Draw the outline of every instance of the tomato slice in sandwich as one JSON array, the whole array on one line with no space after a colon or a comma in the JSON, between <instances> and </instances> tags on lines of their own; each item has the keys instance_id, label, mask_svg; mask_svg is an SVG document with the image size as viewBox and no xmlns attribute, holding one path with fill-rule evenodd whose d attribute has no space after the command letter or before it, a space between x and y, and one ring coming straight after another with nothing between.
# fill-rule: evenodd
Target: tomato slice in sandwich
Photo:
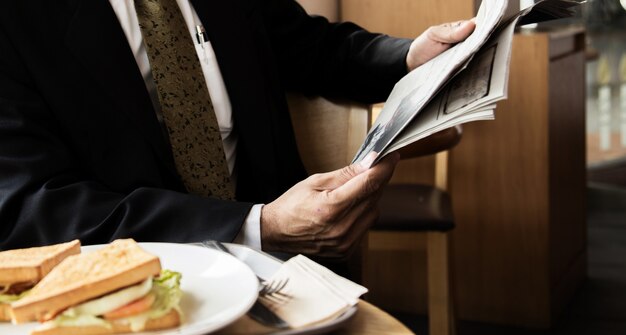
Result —
<instances>
[{"instance_id":1,"label":"tomato slice in sandwich","mask_svg":"<svg viewBox=\"0 0 626 335\"><path fill-rule=\"evenodd\" d=\"M141 298L131 302L130 303L112 311L108 312L103 315L103 318L109 320L121 318L139 314L146 311L150 309L155 300L155 296L153 294L149 294Z\"/></svg>"}]
</instances>

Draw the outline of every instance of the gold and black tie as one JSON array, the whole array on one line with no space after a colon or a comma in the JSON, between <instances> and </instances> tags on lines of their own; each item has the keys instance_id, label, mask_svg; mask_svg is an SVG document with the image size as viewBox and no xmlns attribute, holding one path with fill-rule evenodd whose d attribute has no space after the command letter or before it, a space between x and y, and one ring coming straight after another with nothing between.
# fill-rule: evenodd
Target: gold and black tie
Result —
<instances>
[{"instance_id":1,"label":"gold and black tie","mask_svg":"<svg viewBox=\"0 0 626 335\"><path fill-rule=\"evenodd\" d=\"M157 90L165 125L167 129L177 170L190 193L224 199L235 199L217 120L198 57L191 36L181 12L175 0L134 0L140 27Z\"/></svg>"}]
</instances>

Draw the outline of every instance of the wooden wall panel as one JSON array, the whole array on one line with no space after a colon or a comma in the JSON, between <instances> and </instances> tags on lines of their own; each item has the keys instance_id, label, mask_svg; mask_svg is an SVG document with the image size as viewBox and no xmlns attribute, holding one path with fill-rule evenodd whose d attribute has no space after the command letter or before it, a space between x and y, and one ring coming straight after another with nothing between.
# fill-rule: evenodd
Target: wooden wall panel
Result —
<instances>
[{"instance_id":1,"label":"wooden wall panel","mask_svg":"<svg viewBox=\"0 0 626 335\"><path fill-rule=\"evenodd\" d=\"M447 22L471 18L475 12L475 6L474 1L468 0L440 1L406 0L340 0L340 11L341 19L355 22L372 31L381 32L395 36L410 38L414 38L430 26Z\"/></svg>"},{"instance_id":2,"label":"wooden wall panel","mask_svg":"<svg viewBox=\"0 0 626 335\"><path fill-rule=\"evenodd\" d=\"M327 18L332 22L338 21L339 17L339 7L338 0L297 0L305 9L309 14L321 15Z\"/></svg>"},{"instance_id":3,"label":"wooden wall panel","mask_svg":"<svg viewBox=\"0 0 626 335\"><path fill-rule=\"evenodd\" d=\"M451 189L458 229L453 232L460 317L465 319L541 328L549 327L573 295L585 276L586 241L585 236L585 162L584 43L575 42L585 35L580 31L519 34L515 35L509 83L509 99L498 104L495 121L467 124L462 142L451 154Z\"/></svg>"},{"instance_id":4,"label":"wooden wall panel","mask_svg":"<svg viewBox=\"0 0 626 335\"><path fill-rule=\"evenodd\" d=\"M519 325L538 324L549 324L548 285L544 277L549 265L546 256L548 252L548 113L548 39L527 37L516 35L514 41L509 86L509 99L498 104L495 121L470 123L465 125L463 139L451 156L451 191L458 226L453 233L456 269L458 298L461 318Z\"/></svg>"}]
</instances>

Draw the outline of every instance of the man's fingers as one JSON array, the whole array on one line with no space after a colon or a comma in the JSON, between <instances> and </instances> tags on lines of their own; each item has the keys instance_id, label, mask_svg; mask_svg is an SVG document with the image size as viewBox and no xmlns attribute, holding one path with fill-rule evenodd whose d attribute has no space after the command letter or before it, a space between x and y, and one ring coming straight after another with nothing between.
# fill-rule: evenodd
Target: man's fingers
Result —
<instances>
[{"instance_id":1,"label":"man's fingers","mask_svg":"<svg viewBox=\"0 0 626 335\"><path fill-rule=\"evenodd\" d=\"M316 174L311 179L313 186L319 190L333 190L341 186L358 175L368 170L375 159L378 153L372 152L359 162L350 165L340 169L326 173Z\"/></svg>"},{"instance_id":2,"label":"man's fingers","mask_svg":"<svg viewBox=\"0 0 626 335\"><path fill-rule=\"evenodd\" d=\"M378 220L379 216L379 211L376 206L373 210L367 211L360 217L357 223L352 226L349 232L345 236L345 240L342 242L349 247L345 252L348 256L352 254L355 246L358 246L359 242L365 235L368 229Z\"/></svg>"},{"instance_id":3,"label":"man's fingers","mask_svg":"<svg viewBox=\"0 0 626 335\"><path fill-rule=\"evenodd\" d=\"M466 20L453 23L448 23L437 26L431 27L428 32L428 37L433 40L437 42L448 44L452 44L457 43L464 40L473 32L475 28L475 24L473 20Z\"/></svg>"},{"instance_id":4,"label":"man's fingers","mask_svg":"<svg viewBox=\"0 0 626 335\"><path fill-rule=\"evenodd\" d=\"M354 225L358 225L359 220L367 211L372 211L372 207L376 206L379 197L377 193L376 195L372 197L354 204L345 210L340 216L337 223L333 223L331 228L327 234L326 239L331 240L343 239L343 238L351 229L352 231Z\"/></svg>"},{"instance_id":5,"label":"man's fingers","mask_svg":"<svg viewBox=\"0 0 626 335\"><path fill-rule=\"evenodd\" d=\"M476 27L475 21L474 19L466 21L463 21L456 30L456 34L455 38L457 39L457 42L460 41L467 39L474 31Z\"/></svg>"},{"instance_id":6,"label":"man's fingers","mask_svg":"<svg viewBox=\"0 0 626 335\"><path fill-rule=\"evenodd\" d=\"M319 247L318 254L320 256L332 258L344 258L350 255L354 250L360 240L364 235L368 228L375 222L379 215L376 205L371 203L366 205L368 208L359 212L358 216L350 226L347 226L347 230L342 234L340 238L327 241L319 241L318 244Z\"/></svg>"},{"instance_id":7,"label":"man's fingers","mask_svg":"<svg viewBox=\"0 0 626 335\"><path fill-rule=\"evenodd\" d=\"M333 198L340 203L347 201L355 202L369 196L376 191L383 185L387 183L391 176L396 165L400 158L398 153L394 152L386 157L365 173L362 173L348 181L343 185L331 191Z\"/></svg>"}]
</instances>

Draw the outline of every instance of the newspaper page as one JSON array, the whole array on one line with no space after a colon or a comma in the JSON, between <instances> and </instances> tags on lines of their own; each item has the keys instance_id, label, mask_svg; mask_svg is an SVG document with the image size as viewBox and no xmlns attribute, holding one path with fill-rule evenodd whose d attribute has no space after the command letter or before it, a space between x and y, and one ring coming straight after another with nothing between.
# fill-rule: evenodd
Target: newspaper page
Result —
<instances>
[{"instance_id":1,"label":"newspaper page","mask_svg":"<svg viewBox=\"0 0 626 335\"><path fill-rule=\"evenodd\" d=\"M506 8L506 2L499 0L483 0L475 20L476 26L475 31L464 41L458 44L426 63L410 72L395 85L376 122L368 134L364 143L353 161L359 161L371 151L381 153L429 101L442 86L446 82L455 74L466 65L471 56L483 45L495 29L503 16ZM411 99L403 99L408 96Z\"/></svg>"},{"instance_id":2,"label":"newspaper page","mask_svg":"<svg viewBox=\"0 0 626 335\"><path fill-rule=\"evenodd\" d=\"M448 84L414 119L395 139L391 145L381 152L379 156L385 156L386 154L441 130L471 121L490 120L494 118L493 112L496 102L506 98L508 86L508 75L512 44L516 21L514 21L496 33L474 57L465 69Z\"/></svg>"},{"instance_id":3,"label":"newspaper page","mask_svg":"<svg viewBox=\"0 0 626 335\"><path fill-rule=\"evenodd\" d=\"M378 156L373 164L389 153L438 131L466 122L493 119L496 102L505 98L508 84L508 72L513 33L517 22L525 24L552 19L571 16L575 12L571 9L583 2L571 0L541 0L534 5L512 16L507 11L507 1L497 0L483 0L475 19L476 29L466 40L458 44L406 75L395 85L380 114L352 162L359 161L372 151L377 152ZM497 29L496 37L489 39ZM464 71L467 66L472 68Z\"/></svg>"}]
</instances>

